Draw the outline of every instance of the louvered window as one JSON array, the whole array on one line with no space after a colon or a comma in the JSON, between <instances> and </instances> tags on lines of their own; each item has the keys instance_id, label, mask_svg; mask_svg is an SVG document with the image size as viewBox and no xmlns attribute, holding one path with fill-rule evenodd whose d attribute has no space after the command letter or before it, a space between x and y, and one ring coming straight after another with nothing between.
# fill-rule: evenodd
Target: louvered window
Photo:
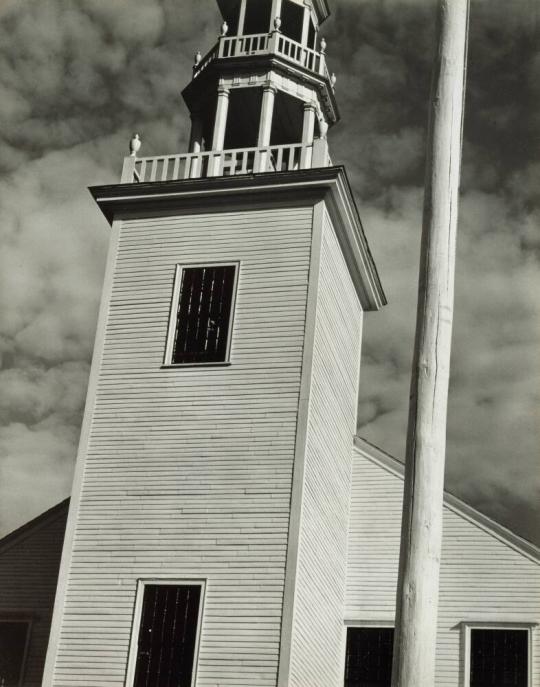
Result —
<instances>
[{"instance_id":1,"label":"louvered window","mask_svg":"<svg viewBox=\"0 0 540 687\"><path fill-rule=\"evenodd\" d=\"M28 622L24 622L12 620L0 621L0 687L18 687L22 683L24 666L26 652L30 626Z\"/></svg>"},{"instance_id":2,"label":"louvered window","mask_svg":"<svg viewBox=\"0 0 540 687\"><path fill-rule=\"evenodd\" d=\"M197 585L145 585L142 612L138 641L134 683L134 687L192 687L201 597L201 587Z\"/></svg>"},{"instance_id":3,"label":"louvered window","mask_svg":"<svg viewBox=\"0 0 540 687\"><path fill-rule=\"evenodd\" d=\"M529 638L527 630L505 629L471 629L470 669L470 687L528 687L528 644Z\"/></svg>"},{"instance_id":4,"label":"louvered window","mask_svg":"<svg viewBox=\"0 0 540 687\"><path fill-rule=\"evenodd\" d=\"M391 687L391 681L394 628L349 628L347 634L345 677L345 687Z\"/></svg>"},{"instance_id":5,"label":"louvered window","mask_svg":"<svg viewBox=\"0 0 540 687\"><path fill-rule=\"evenodd\" d=\"M177 291L175 327L171 348L170 364L189 364L222 363L228 360L231 321L236 277L237 265L212 265L179 268L176 287Z\"/></svg>"}]
</instances>

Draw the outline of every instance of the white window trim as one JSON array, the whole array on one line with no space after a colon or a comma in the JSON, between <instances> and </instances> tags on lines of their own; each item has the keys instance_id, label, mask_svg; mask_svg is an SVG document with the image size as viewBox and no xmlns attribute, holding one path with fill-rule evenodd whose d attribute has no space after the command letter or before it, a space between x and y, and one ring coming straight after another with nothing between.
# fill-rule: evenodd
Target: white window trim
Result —
<instances>
[{"instance_id":1,"label":"white window trim","mask_svg":"<svg viewBox=\"0 0 540 687\"><path fill-rule=\"evenodd\" d=\"M167 336L166 346L163 367L168 368L203 367L217 367L230 365L230 354L231 350L232 334L234 326L235 313L240 267L240 261L234 262L226 262L184 263L177 264L175 270ZM235 267L235 273L233 285L225 360L220 362L200 363L173 363L172 360L174 348L174 343L176 331L182 273L185 268L203 268L206 267Z\"/></svg>"},{"instance_id":2,"label":"white window trim","mask_svg":"<svg viewBox=\"0 0 540 687\"><path fill-rule=\"evenodd\" d=\"M192 682L192 687L195 687L197 678L198 661L202 626L203 610L207 584L207 580L195 579L182 579L154 578L152 579L141 579L137 580L137 586L135 603L133 616L129 651L125 683L125 687L133 687L135 675L136 664L138 649L138 642L142 613L144 594L146 586L156 585L163 586L167 585L174 586L199 586L201 590L200 595L199 610L197 622L197 628L193 661Z\"/></svg>"},{"instance_id":3,"label":"white window trim","mask_svg":"<svg viewBox=\"0 0 540 687\"><path fill-rule=\"evenodd\" d=\"M533 654L534 642L533 631L538 623L494 621L465 621L461 623L461 645L462 659L461 663L463 668L460 684L464 687L470 687L471 653L471 631L478 629L501 630L520 630L527 631L528 637L528 687L533 687Z\"/></svg>"},{"instance_id":4,"label":"white window trim","mask_svg":"<svg viewBox=\"0 0 540 687\"><path fill-rule=\"evenodd\" d=\"M27 626L24 650L23 651L23 655L19 677L19 679L17 687L22 687L24 683L31 636L33 622L33 618L22 615L12 615L8 614L6 615L0 615L0 623L19 623L24 624Z\"/></svg>"}]
</instances>

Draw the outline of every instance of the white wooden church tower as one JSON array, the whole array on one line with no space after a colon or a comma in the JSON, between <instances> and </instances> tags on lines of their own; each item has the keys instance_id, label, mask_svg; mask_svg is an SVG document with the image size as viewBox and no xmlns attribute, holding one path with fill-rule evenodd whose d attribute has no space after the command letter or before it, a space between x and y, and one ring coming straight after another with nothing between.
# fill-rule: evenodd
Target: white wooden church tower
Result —
<instances>
[{"instance_id":1,"label":"white wooden church tower","mask_svg":"<svg viewBox=\"0 0 540 687\"><path fill-rule=\"evenodd\" d=\"M44 686L97 687L329 687L342 683L345 633L343 614L351 466L356 419L363 312L381 307L384 297L343 167L331 165L325 135L339 116L319 28L329 14L326 0L218 0L225 21L216 46L205 57L197 56L192 80L183 93L193 121L189 153L156 158L127 157L121 184L92 189L95 199L113 228L44 681Z\"/></svg>"}]
</instances>

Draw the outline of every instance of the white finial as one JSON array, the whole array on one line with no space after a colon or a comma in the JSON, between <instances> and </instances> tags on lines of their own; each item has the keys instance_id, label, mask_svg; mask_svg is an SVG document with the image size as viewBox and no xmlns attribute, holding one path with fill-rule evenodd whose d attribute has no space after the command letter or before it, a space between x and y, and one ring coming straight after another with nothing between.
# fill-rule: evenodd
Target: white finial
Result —
<instances>
[{"instance_id":1,"label":"white finial","mask_svg":"<svg viewBox=\"0 0 540 687\"><path fill-rule=\"evenodd\" d=\"M138 133L135 133L132 138L130 142L130 154L132 157L136 157L139 150L140 150L142 143L141 141Z\"/></svg>"},{"instance_id":2,"label":"white finial","mask_svg":"<svg viewBox=\"0 0 540 687\"><path fill-rule=\"evenodd\" d=\"M334 73L333 72L330 78L330 81L332 88L336 88L335 87L337 81L337 77Z\"/></svg>"},{"instance_id":3,"label":"white finial","mask_svg":"<svg viewBox=\"0 0 540 687\"><path fill-rule=\"evenodd\" d=\"M276 16L274 20L274 24L275 30L279 32L282 24L282 21L280 17L278 16Z\"/></svg>"},{"instance_id":4,"label":"white finial","mask_svg":"<svg viewBox=\"0 0 540 687\"><path fill-rule=\"evenodd\" d=\"M324 37L322 37L320 41L320 50L321 54L325 54L327 43Z\"/></svg>"},{"instance_id":5,"label":"white finial","mask_svg":"<svg viewBox=\"0 0 540 687\"><path fill-rule=\"evenodd\" d=\"M224 21L221 27L221 36L224 37L227 35L229 28L228 22Z\"/></svg>"},{"instance_id":6,"label":"white finial","mask_svg":"<svg viewBox=\"0 0 540 687\"><path fill-rule=\"evenodd\" d=\"M194 59L195 61L195 66L198 66L200 63L202 59L202 55L199 49L195 55Z\"/></svg>"}]
</instances>

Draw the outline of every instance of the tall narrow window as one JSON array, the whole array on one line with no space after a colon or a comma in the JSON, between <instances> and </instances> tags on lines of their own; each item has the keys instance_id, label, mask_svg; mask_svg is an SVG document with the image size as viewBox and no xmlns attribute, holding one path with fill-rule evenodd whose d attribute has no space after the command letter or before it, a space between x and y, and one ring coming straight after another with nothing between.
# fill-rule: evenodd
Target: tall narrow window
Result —
<instances>
[{"instance_id":1,"label":"tall narrow window","mask_svg":"<svg viewBox=\"0 0 540 687\"><path fill-rule=\"evenodd\" d=\"M19 687L22 683L25 658L29 633L30 624L26 622L8 620L6 621L0 621L0 685L3 687Z\"/></svg>"},{"instance_id":2,"label":"tall narrow window","mask_svg":"<svg viewBox=\"0 0 540 687\"><path fill-rule=\"evenodd\" d=\"M470 687L528 687L528 646L529 638L527 630L505 629L471 629L470 665Z\"/></svg>"},{"instance_id":3,"label":"tall narrow window","mask_svg":"<svg viewBox=\"0 0 540 687\"><path fill-rule=\"evenodd\" d=\"M347 634L345 677L345 687L391 687L391 682L393 643L394 632L393 628L349 628Z\"/></svg>"},{"instance_id":4,"label":"tall narrow window","mask_svg":"<svg viewBox=\"0 0 540 687\"><path fill-rule=\"evenodd\" d=\"M177 283L174 288L178 290L174 303L177 303L175 327L170 364L197 364L226 362L228 358L232 310L236 277L236 265L214 265L201 267L183 267L177 275Z\"/></svg>"},{"instance_id":5,"label":"tall narrow window","mask_svg":"<svg viewBox=\"0 0 540 687\"><path fill-rule=\"evenodd\" d=\"M201 597L201 587L197 585L145 585L141 621L139 632L135 670L134 687L192 687Z\"/></svg>"}]
</instances>

